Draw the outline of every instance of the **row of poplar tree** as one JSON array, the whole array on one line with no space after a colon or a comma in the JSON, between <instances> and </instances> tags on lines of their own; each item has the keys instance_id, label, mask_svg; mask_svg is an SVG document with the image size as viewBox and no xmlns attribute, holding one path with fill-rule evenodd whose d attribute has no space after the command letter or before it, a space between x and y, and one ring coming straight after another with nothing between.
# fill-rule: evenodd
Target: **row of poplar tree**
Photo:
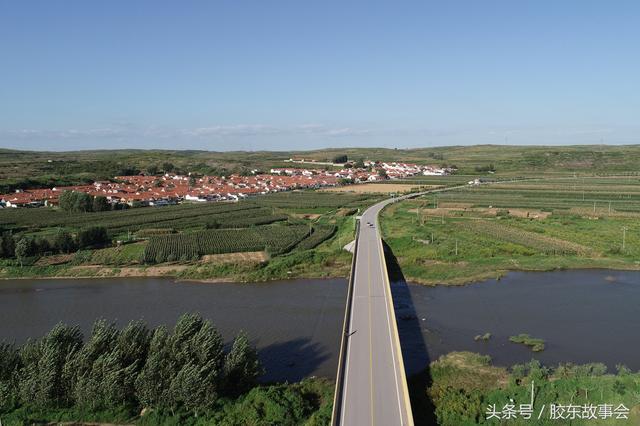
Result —
<instances>
[{"instance_id":1,"label":"row of poplar tree","mask_svg":"<svg viewBox=\"0 0 640 426\"><path fill-rule=\"evenodd\" d=\"M196 314L185 314L178 321L174 329L170 330L163 326L151 330L141 321L132 322L122 329L102 320L95 322L90 338L84 343L80 328L59 324L40 340L30 341L20 347L4 343L0 344L0 412L10 412L22 406L40 409L75 408L92 412L122 407L188 411L195 415L212 408L218 399L224 397L235 398L254 387L263 371L255 351L243 331L236 337L230 350L225 352L222 337L212 323Z\"/></svg>"}]
</instances>

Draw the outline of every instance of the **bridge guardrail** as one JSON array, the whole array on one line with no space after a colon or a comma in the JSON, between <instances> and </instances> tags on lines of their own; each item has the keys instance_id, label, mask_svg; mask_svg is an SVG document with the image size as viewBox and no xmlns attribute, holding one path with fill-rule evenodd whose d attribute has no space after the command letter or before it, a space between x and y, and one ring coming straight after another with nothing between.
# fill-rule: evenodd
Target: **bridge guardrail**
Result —
<instances>
[{"instance_id":1,"label":"bridge guardrail","mask_svg":"<svg viewBox=\"0 0 640 426\"><path fill-rule=\"evenodd\" d=\"M387 295L386 299L388 304L387 308L390 314L390 319L392 323L393 341L398 360L401 381L402 395L405 403L408 426L413 426L414 424L411 402L410 400L404 362L403 358L394 306L391 290L384 248L382 244L382 236L379 224L378 216L376 216L376 229L379 247L382 258L381 261L383 269L383 276L385 284L385 291Z\"/></svg>"},{"instance_id":2,"label":"bridge guardrail","mask_svg":"<svg viewBox=\"0 0 640 426\"><path fill-rule=\"evenodd\" d=\"M348 344L348 330L352 304L352 295L355 276L355 267L358 247L360 220L356 219L356 230L350 275L348 281L347 298L342 333L341 344L338 362L338 369L336 381L336 389L334 395L331 426L337 426L341 415L342 406L341 402L343 398L343 386L345 370L345 358Z\"/></svg>"}]
</instances>

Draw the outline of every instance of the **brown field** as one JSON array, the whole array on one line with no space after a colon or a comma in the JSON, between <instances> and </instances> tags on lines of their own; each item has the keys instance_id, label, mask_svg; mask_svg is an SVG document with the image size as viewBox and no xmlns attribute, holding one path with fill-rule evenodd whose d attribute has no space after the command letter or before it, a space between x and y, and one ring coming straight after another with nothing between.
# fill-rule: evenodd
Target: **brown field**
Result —
<instances>
[{"instance_id":1,"label":"brown field","mask_svg":"<svg viewBox=\"0 0 640 426\"><path fill-rule=\"evenodd\" d=\"M310 220L314 220L318 219L321 215L320 214L302 213L292 213L291 216L297 218Z\"/></svg>"},{"instance_id":2,"label":"brown field","mask_svg":"<svg viewBox=\"0 0 640 426\"><path fill-rule=\"evenodd\" d=\"M435 185L422 185L400 184L365 183L367 184L361 184L351 185L322 189L323 192L342 192L365 193L381 193L385 194L392 193L400 193L409 192L416 189L430 189L439 186Z\"/></svg>"},{"instance_id":3,"label":"brown field","mask_svg":"<svg viewBox=\"0 0 640 426\"><path fill-rule=\"evenodd\" d=\"M237 264L260 263L268 261L268 254L263 251L257 251L255 252L243 252L220 254L208 255L202 256L202 263L225 264Z\"/></svg>"}]
</instances>

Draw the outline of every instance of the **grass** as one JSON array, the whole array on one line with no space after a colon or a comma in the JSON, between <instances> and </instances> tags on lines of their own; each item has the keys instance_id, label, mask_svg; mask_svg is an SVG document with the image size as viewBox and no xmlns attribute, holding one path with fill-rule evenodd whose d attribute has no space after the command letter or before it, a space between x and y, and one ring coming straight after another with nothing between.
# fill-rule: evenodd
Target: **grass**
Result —
<instances>
[{"instance_id":1,"label":"grass","mask_svg":"<svg viewBox=\"0 0 640 426\"><path fill-rule=\"evenodd\" d=\"M404 274L409 280L426 284L461 284L489 278L498 278L510 270L544 271L557 269L586 268L640 269L640 191L640 179L627 177L609 178L557 179L496 184L462 189L392 204L383 211L381 222L384 237L398 259ZM571 183L579 185L575 190Z\"/></svg>"},{"instance_id":2,"label":"grass","mask_svg":"<svg viewBox=\"0 0 640 426\"><path fill-rule=\"evenodd\" d=\"M286 383L255 386L252 390L236 399L221 399L215 403L213 407L196 416L185 410L172 411L168 410L146 409L143 414L139 407L123 406L105 410L93 410L78 408L40 408L25 406L5 411L0 408L0 416L4 426L16 426L30 424L128 424L156 426L225 424L229 425L252 424L271 424L315 426L326 425L330 422L334 384L325 379L310 378L294 383Z\"/></svg>"},{"instance_id":3,"label":"grass","mask_svg":"<svg viewBox=\"0 0 640 426\"><path fill-rule=\"evenodd\" d=\"M529 334L523 334L525 333L513 336L508 337L510 342L522 344L530 347L533 352L542 352L545 348L545 342L543 339L531 337Z\"/></svg>"},{"instance_id":4,"label":"grass","mask_svg":"<svg viewBox=\"0 0 640 426\"><path fill-rule=\"evenodd\" d=\"M633 373L623 367L618 368L617 374L607 373L606 365L598 364L575 365L567 364L550 367L543 366L537 361L505 368L493 366L489 357L469 352L452 352L431 363L430 370L432 382L427 391L435 408L438 424L442 426L459 426L481 424L499 425L506 424L519 426L530 425L538 426L562 424L570 424L576 426L632 424L640 424L640 400L637 395L640 382L640 373ZM577 418L570 420L549 420L549 408L551 404L576 405L582 407L586 405L613 404L612 410L622 404L629 409L628 420L616 419L615 415L609 418L592 420ZM533 383L535 395L532 418L527 420L521 417L508 420L487 420L487 409L494 404L499 412L507 404L513 404L517 407L530 402ZM538 420L538 414L542 409L543 415Z\"/></svg>"}]
</instances>

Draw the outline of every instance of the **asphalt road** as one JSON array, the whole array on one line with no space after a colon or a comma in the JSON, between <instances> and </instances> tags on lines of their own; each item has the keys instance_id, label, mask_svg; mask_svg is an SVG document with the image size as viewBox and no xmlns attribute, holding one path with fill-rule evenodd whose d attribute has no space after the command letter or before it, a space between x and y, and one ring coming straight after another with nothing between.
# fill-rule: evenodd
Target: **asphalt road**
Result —
<instances>
[{"instance_id":1,"label":"asphalt road","mask_svg":"<svg viewBox=\"0 0 640 426\"><path fill-rule=\"evenodd\" d=\"M348 335L345 360L345 373L343 381L342 408L339 424L351 426L370 425L390 426L397 425L413 425L404 369L395 320L395 314L387 277L383 264L383 251L378 230L378 213L390 200L375 205L364 212L361 218L353 290L352 310L347 331Z\"/></svg>"},{"instance_id":2,"label":"asphalt road","mask_svg":"<svg viewBox=\"0 0 640 426\"><path fill-rule=\"evenodd\" d=\"M347 338L342 350L344 361L344 376L340 366L336 391L337 399L332 424L350 426L371 425L392 426L396 425L413 426L413 421L392 299L389 285L383 261L383 252L378 224L378 213L389 203L432 193L445 192L469 186L464 184L451 187L440 188L406 195L383 201L367 209L361 216L350 314L346 331Z\"/></svg>"}]
</instances>

